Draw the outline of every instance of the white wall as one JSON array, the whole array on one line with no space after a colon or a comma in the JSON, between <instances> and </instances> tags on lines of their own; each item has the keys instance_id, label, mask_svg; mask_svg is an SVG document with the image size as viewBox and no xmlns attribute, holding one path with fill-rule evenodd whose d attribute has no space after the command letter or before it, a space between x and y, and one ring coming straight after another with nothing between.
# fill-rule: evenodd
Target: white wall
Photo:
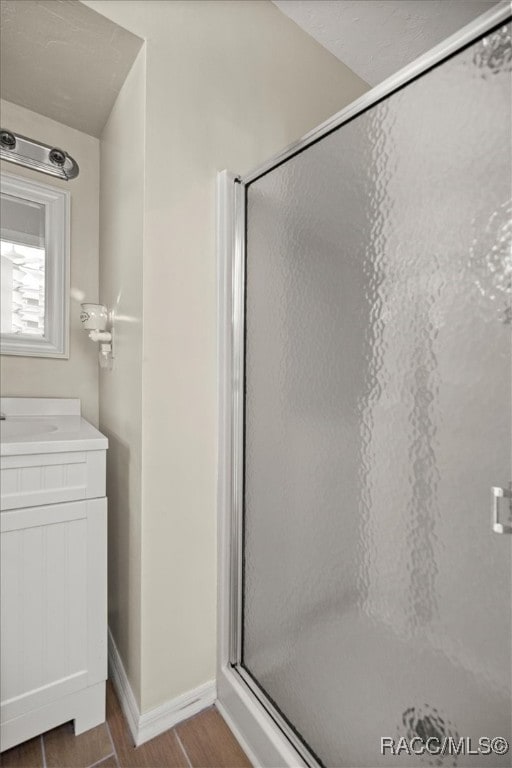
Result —
<instances>
[{"instance_id":1,"label":"white wall","mask_svg":"<svg viewBox=\"0 0 512 768\"><path fill-rule=\"evenodd\" d=\"M6 162L1 162L1 171L65 189L71 193L71 260L70 325L70 358L65 360L2 355L0 368L0 387L3 396L77 397L81 399L83 416L94 424L98 424L98 377L97 346L89 341L79 319L81 301L98 301L98 233L99 189L99 141L95 138L12 103L1 100L2 127L51 145L61 147L74 157L80 166L80 174L76 179L67 182Z\"/></svg>"},{"instance_id":2,"label":"white wall","mask_svg":"<svg viewBox=\"0 0 512 768\"><path fill-rule=\"evenodd\" d=\"M216 644L216 348L215 175L224 168L243 174L344 106L365 90L367 85L265 0L171 1L89 0L85 3L146 40L146 131L143 290L142 430L142 566L141 618L142 642L140 704L143 712L214 677ZM137 377L138 358L134 356L128 370ZM119 189L118 205L125 206L125 187ZM134 127L131 140L134 152L140 137Z\"/></svg>"},{"instance_id":3,"label":"white wall","mask_svg":"<svg viewBox=\"0 0 512 768\"><path fill-rule=\"evenodd\" d=\"M101 136L100 233L100 299L113 313L115 362L112 371L100 370L100 430L110 438L107 459L107 493L109 500L109 624L122 658L135 695L140 702L141 632L141 518L142 438L142 258L143 250L145 133L145 51L143 47L125 82Z\"/></svg>"}]
</instances>

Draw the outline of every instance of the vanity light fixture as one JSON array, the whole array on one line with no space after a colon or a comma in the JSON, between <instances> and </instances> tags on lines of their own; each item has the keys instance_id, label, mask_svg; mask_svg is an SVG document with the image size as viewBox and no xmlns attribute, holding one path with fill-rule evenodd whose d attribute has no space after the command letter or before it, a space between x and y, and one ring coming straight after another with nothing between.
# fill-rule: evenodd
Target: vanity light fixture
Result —
<instances>
[{"instance_id":1,"label":"vanity light fixture","mask_svg":"<svg viewBox=\"0 0 512 768\"><path fill-rule=\"evenodd\" d=\"M112 352L112 332L106 330L109 318L109 314L106 305L91 303L81 303L82 310L80 316L81 321L85 330L89 331L88 337L94 342L100 342L99 359L100 367L111 369L113 357Z\"/></svg>"},{"instance_id":2,"label":"vanity light fixture","mask_svg":"<svg viewBox=\"0 0 512 768\"><path fill-rule=\"evenodd\" d=\"M21 135L7 129L0 128L0 159L69 181L77 177L79 173L79 167L76 161L64 150L40 142Z\"/></svg>"}]
</instances>

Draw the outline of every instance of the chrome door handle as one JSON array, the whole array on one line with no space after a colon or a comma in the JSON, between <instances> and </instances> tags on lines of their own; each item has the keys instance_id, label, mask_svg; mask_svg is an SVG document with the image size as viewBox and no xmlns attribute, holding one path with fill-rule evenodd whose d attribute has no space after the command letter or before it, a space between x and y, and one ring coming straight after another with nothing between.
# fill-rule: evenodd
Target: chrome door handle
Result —
<instances>
[{"instance_id":1,"label":"chrome door handle","mask_svg":"<svg viewBox=\"0 0 512 768\"><path fill-rule=\"evenodd\" d=\"M512 534L512 525L501 523L499 520L500 499L505 498L511 499L509 505L509 509L512 511L512 490L499 487L492 487L493 500L492 509L492 527L494 532L500 534Z\"/></svg>"}]
</instances>

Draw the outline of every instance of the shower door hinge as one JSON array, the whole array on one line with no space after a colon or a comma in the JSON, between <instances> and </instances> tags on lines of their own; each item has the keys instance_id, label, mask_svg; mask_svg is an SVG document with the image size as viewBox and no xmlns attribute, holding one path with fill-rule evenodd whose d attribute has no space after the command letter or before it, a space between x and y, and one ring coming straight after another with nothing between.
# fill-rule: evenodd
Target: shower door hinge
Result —
<instances>
[{"instance_id":1,"label":"shower door hinge","mask_svg":"<svg viewBox=\"0 0 512 768\"><path fill-rule=\"evenodd\" d=\"M492 527L494 532L500 534L512 534L512 507L512 489L507 489L500 487L492 487L493 500L492 509ZM499 521L500 505L500 499L508 499L508 504L507 504L509 515L509 523L506 524Z\"/></svg>"}]
</instances>

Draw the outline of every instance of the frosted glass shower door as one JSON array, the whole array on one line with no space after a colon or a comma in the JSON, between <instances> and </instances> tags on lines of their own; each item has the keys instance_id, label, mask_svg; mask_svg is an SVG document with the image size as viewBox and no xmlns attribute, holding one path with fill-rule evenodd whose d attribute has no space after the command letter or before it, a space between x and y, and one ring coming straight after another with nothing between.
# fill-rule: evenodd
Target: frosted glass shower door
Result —
<instances>
[{"instance_id":1,"label":"frosted glass shower door","mask_svg":"<svg viewBox=\"0 0 512 768\"><path fill-rule=\"evenodd\" d=\"M247 185L246 224L243 596L242 666L324 766L371 767L386 765L510 766L510 754L406 757L381 754L381 737L468 737L474 749L480 737L511 737L511 536L494 533L491 524L492 487L508 488L511 476L511 284L510 27L503 25ZM508 499L499 501L502 521L510 524Z\"/></svg>"}]
</instances>

